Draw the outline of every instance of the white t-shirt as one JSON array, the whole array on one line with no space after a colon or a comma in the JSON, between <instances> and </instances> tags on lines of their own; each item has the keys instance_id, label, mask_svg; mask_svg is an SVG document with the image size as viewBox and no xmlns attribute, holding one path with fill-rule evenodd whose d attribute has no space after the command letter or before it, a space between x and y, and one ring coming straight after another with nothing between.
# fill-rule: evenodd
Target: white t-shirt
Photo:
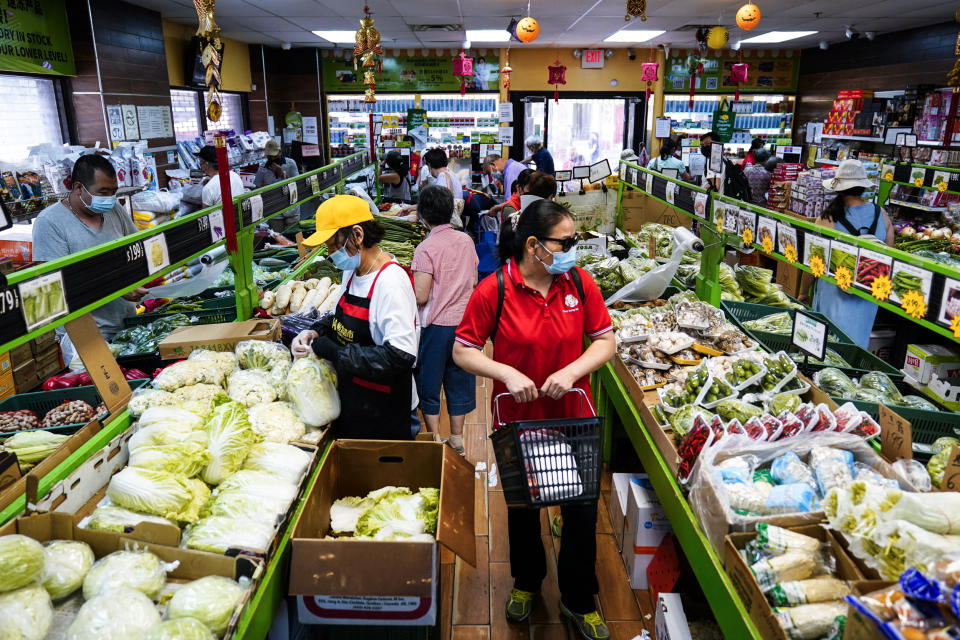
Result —
<instances>
[{"instance_id":1,"label":"white t-shirt","mask_svg":"<svg viewBox=\"0 0 960 640\"><path fill-rule=\"evenodd\" d=\"M392 265L385 268L380 275L370 301L370 314L371 336L378 346L387 341L394 347L417 358L419 343L419 329L418 310L413 286L407 273L397 265ZM378 272L374 272L366 275L354 277L350 285L350 293L355 296L366 297ZM418 400L416 386L413 383L411 409L417 408ZM354 271L345 271L342 277L342 283L350 282ZM341 297L345 292L341 288Z\"/></svg>"},{"instance_id":2,"label":"white t-shirt","mask_svg":"<svg viewBox=\"0 0 960 640\"><path fill-rule=\"evenodd\" d=\"M709 158L707 161L705 172L705 176L702 181L702 186L706 188L710 185L708 181L714 178L719 178L717 181L718 189L718 193L724 196L725 174L726 162L725 157L721 163L721 172L715 172L709 169Z\"/></svg>"},{"instance_id":3,"label":"white t-shirt","mask_svg":"<svg viewBox=\"0 0 960 640\"><path fill-rule=\"evenodd\" d=\"M219 176L212 176L202 188L202 202L204 208L222 203L222 196ZM235 196L244 193L245 189L241 178L235 171L229 171L231 189L231 193Z\"/></svg>"}]
</instances>

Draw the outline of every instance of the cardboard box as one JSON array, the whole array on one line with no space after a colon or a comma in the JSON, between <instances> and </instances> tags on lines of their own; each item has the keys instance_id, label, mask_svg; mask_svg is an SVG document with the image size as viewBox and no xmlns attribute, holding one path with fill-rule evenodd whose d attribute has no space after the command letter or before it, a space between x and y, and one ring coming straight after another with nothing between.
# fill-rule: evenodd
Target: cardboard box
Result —
<instances>
[{"instance_id":1,"label":"cardboard box","mask_svg":"<svg viewBox=\"0 0 960 640\"><path fill-rule=\"evenodd\" d=\"M757 535L753 533L737 533L728 535L724 541L726 571L750 618L756 626L762 637L768 640L788 640L772 609L749 567L739 552ZM792 528L790 530L816 538L828 544L836 560L836 577L842 580L853 581L863 580L863 576L853 561L846 553L828 529L820 524Z\"/></svg>"},{"instance_id":2,"label":"cardboard box","mask_svg":"<svg viewBox=\"0 0 960 640\"><path fill-rule=\"evenodd\" d=\"M630 231L639 231L644 223L651 222L663 224L673 227L681 226L689 228L690 220L688 216L677 211L671 206L660 202L650 197L645 193L630 189L625 189L622 201L622 228L625 232Z\"/></svg>"},{"instance_id":3,"label":"cardboard box","mask_svg":"<svg viewBox=\"0 0 960 640\"><path fill-rule=\"evenodd\" d=\"M801 270L795 266L778 261L776 268L776 275L775 282L781 285L784 292L791 296L796 297L800 296L800 290L802 274Z\"/></svg>"},{"instance_id":4,"label":"cardboard box","mask_svg":"<svg viewBox=\"0 0 960 640\"><path fill-rule=\"evenodd\" d=\"M13 374L15 387L18 393L27 392L36 387L38 383L36 360L30 360L25 362L13 369Z\"/></svg>"},{"instance_id":5,"label":"cardboard box","mask_svg":"<svg viewBox=\"0 0 960 640\"><path fill-rule=\"evenodd\" d=\"M674 593L659 593L655 617L655 636L657 640L691 640L692 638L686 616L683 608L680 594Z\"/></svg>"},{"instance_id":6,"label":"cardboard box","mask_svg":"<svg viewBox=\"0 0 960 640\"><path fill-rule=\"evenodd\" d=\"M194 350L204 349L221 352L233 351L239 341L250 340L277 341L281 335L281 325L279 319L256 319L245 321L202 325L178 328L158 345L160 357L165 360L184 359Z\"/></svg>"},{"instance_id":7,"label":"cardboard box","mask_svg":"<svg viewBox=\"0 0 960 640\"><path fill-rule=\"evenodd\" d=\"M908 344L903 369L904 373L916 380L921 384L929 383L931 375L935 373L939 379L960 376L960 353L941 345Z\"/></svg>"},{"instance_id":8,"label":"cardboard box","mask_svg":"<svg viewBox=\"0 0 960 640\"><path fill-rule=\"evenodd\" d=\"M55 331L49 331L37 337L30 343L34 354L40 353L47 345L58 343L58 340Z\"/></svg>"},{"instance_id":9,"label":"cardboard box","mask_svg":"<svg viewBox=\"0 0 960 640\"><path fill-rule=\"evenodd\" d=\"M14 380L12 371L9 370L0 376L0 400L6 399L14 395L16 391L15 388Z\"/></svg>"},{"instance_id":10,"label":"cardboard box","mask_svg":"<svg viewBox=\"0 0 960 640\"><path fill-rule=\"evenodd\" d=\"M622 551L625 526L625 520L629 496L629 483L634 474L622 473L614 473L612 476L610 497L608 501L608 511L618 552Z\"/></svg>"},{"instance_id":11,"label":"cardboard box","mask_svg":"<svg viewBox=\"0 0 960 640\"><path fill-rule=\"evenodd\" d=\"M844 629L843 640L884 640L887 638L879 631L875 622L856 607L848 604L847 620ZM896 583L879 580L862 580L851 583L852 594L858 596L867 594L894 586Z\"/></svg>"},{"instance_id":12,"label":"cardboard box","mask_svg":"<svg viewBox=\"0 0 960 640\"><path fill-rule=\"evenodd\" d=\"M621 553L632 589L647 589L649 585L647 575L647 569L664 537L672 528L666 515L647 476L643 474L637 474L629 479L628 486L624 530L624 540Z\"/></svg>"},{"instance_id":13,"label":"cardboard box","mask_svg":"<svg viewBox=\"0 0 960 640\"><path fill-rule=\"evenodd\" d=\"M3 375L7 373L12 372L13 366L11 359L10 351L4 354L0 354L0 375Z\"/></svg>"},{"instance_id":14,"label":"cardboard box","mask_svg":"<svg viewBox=\"0 0 960 640\"><path fill-rule=\"evenodd\" d=\"M442 443L360 440L337 440L332 444L319 470L317 479L294 527L288 593L297 598L301 622L310 623L432 625L436 620L437 543L450 549L471 565L476 565L476 540L474 532L475 481L471 465ZM388 485L417 487L440 487L437 542L378 541L324 538L330 531L330 507L335 500L347 496L361 496Z\"/></svg>"}]
</instances>

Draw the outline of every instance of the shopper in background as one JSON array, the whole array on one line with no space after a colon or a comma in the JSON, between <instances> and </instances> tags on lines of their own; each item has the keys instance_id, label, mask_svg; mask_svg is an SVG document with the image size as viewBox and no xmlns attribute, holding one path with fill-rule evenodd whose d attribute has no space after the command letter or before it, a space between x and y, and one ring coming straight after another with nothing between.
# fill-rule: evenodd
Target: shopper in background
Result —
<instances>
[{"instance_id":1,"label":"shopper in background","mask_svg":"<svg viewBox=\"0 0 960 640\"><path fill-rule=\"evenodd\" d=\"M516 229L521 215L524 210L535 202L541 200L552 200L556 197L557 184L554 177L540 172L534 172L530 177L525 193L520 198L520 206L519 210L508 215L504 214L498 241L499 251L501 258L501 265L509 259Z\"/></svg>"},{"instance_id":2,"label":"shopper in background","mask_svg":"<svg viewBox=\"0 0 960 640\"><path fill-rule=\"evenodd\" d=\"M459 180L448 168L448 159L444 150L440 148L435 148L427 151L423 156L424 165L428 168L430 179L423 182L424 188L434 185L442 186L450 191L454 199L454 210L451 225L457 229L464 227L461 217L464 208L463 187ZM412 220L417 220L418 205L412 205L401 208L397 215Z\"/></svg>"},{"instance_id":3,"label":"shopper in background","mask_svg":"<svg viewBox=\"0 0 960 640\"><path fill-rule=\"evenodd\" d=\"M491 173L497 172L502 173L503 177L502 183L504 194L513 194L514 183L520 172L526 168L524 165L510 158L504 158L496 154L490 154L484 158L482 165L484 171Z\"/></svg>"},{"instance_id":4,"label":"shopper in background","mask_svg":"<svg viewBox=\"0 0 960 640\"><path fill-rule=\"evenodd\" d=\"M555 175L554 162L551 154L543 145L542 138L538 135L531 135L526 138L525 143L526 148L530 151L530 155L521 162L526 165L533 161L536 165L536 170L551 175Z\"/></svg>"},{"instance_id":5,"label":"shopper in background","mask_svg":"<svg viewBox=\"0 0 960 640\"><path fill-rule=\"evenodd\" d=\"M295 337L290 347L296 358L312 354L331 362L336 369L341 412L333 427L337 438L408 440L412 438L411 413L417 407L417 396L413 381L413 370L417 359L419 337L418 314L411 274L378 246L385 231L374 218L366 200L353 195L337 195L320 204L316 213L316 232L303 241L310 248L325 244L332 263L343 272L341 294L333 314Z\"/></svg>"},{"instance_id":6,"label":"shopper in background","mask_svg":"<svg viewBox=\"0 0 960 640\"><path fill-rule=\"evenodd\" d=\"M593 132L590 136L588 151L589 157L589 164L594 164L600 160L600 146L598 133Z\"/></svg>"},{"instance_id":7,"label":"shopper in background","mask_svg":"<svg viewBox=\"0 0 960 640\"><path fill-rule=\"evenodd\" d=\"M202 148L198 154L199 168L206 176L203 181L202 196L202 206L207 207L222 204L222 197L221 186L218 171L218 163L216 150L213 146L207 145ZM238 174L231 169L228 172L232 198L244 193L245 189L242 180Z\"/></svg>"},{"instance_id":8,"label":"shopper in background","mask_svg":"<svg viewBox=\"0 0 960 640\"><path fill-rule=\"evenodd\" d=\"M861 197L864 191L875 186L867 177L865 170L859 160L847 159L838 166L835 177L823 181L824 188L838 193L817 220L817 224L857 236L871 235L890 246L894 245L895 234L889 216L878 205L866 201ZM878 306L872 302L841 290L835 285L818 279L813 300L813 308L824 315L863 348L867 349ZM800 302L809 302L808 292L813 276L804 273L801 288Z\"/></svg>"},{"instance_id":9,"label":"shopper in background","mask_svg":"<svg viewBox=\"0 0 960 640\"><path fill-rule=\"evenodd\" d=\"M289 178L300 175L295 160L283 156L280 144L275 139L269 139L264 147L265 163L258 170L254 179L254 187L259 188Z\"/></svg>"},{"instance_id":10,"label":"shopper in background","mask_svg":"<svg viewBox=\"0 0 960 640\"><path fill-rule=\"evenodd\" d=\"M765 165L770 158L770 154L766 149L760 148L753 155L753 162L748 166L744 163L745 169L743 170L749 184L753 203L762 206L766 206L769 187L771 178L771 172L767 170Z\"/></svg>"},{"instance_id":11,"label":"shopper in background","mask_svg":"<svg viewBox=\"0 0 960 640\"><path fill-rule=\"evenodd\" d=\"M51 261L139 232L130 216L117 203L116 195L118 188L115 167L106 157L95 154L81 155L72 168L72 189L66 198L49 206L38 215L32 228L32 256L35 261ZM124 327L123 318L136 316L135 302L147 295L148 289L137 288L117 299L107 303L90 312L107 342ZM57 330L65 361L69 364L76 352L62 328Z\"/></svg>"},{"instance_id":12,"label":"shopper in background","mask_svg":"<svg viewBox=\"0 0 960 640\"><path fill-rule=\"evenodd\" d=\"M410 183L408 179L409 169L409 162L400 152L393 150L384 155L384 164L389 171L383 173L379 176L379 180L382 185L382 194L383 198L394 202L409 203L411 199Z\"/></svg>"},{"instance_id":13,"label":"shopper in background","mask_svg":"<svg viewBox=\"0 0 960 640\"><path fill-rule=\"evenodd\" d=\"M750 148L745 157L742 165L745 170L752 165L757 164L762 164L764 161L757 159L757 152L764 149L764 140L755 137L751 142Z\"/></svg>"},{"instance_id":14,"label":"shopper in background","mask_svg":"<svg viewBox=\"0 0 960 640\"><path fill-rule=\"evenodd\" d=\"M517 178L514 183L514 191L510 198L499 204L492 207L487 211L487 215L492 216L496 216L498 221L502 223L503 216L508 216L514 212L519 210L521 206L520 201L521 196L526 193L526 188L530 178L535 173L535 169L526 168L518 174Z\"/></svg>"},{"instance_id":15,"label":"shopper in background","mask_svg":"<svg viewBox=\"0 0 960 640\"><path fill-rule=\"evenodd\" d=\"M578 396L566 393L575 387L590 395L589 374L602 366L616 351L611 321L599 289L588 273L574 266L577 235L572 215L564 207L549 201L537 201L521 213L512 245L500 247L510 257L496 276L482 280L473 293L457 332L453 353L454 361L470 373L494 379L493 397L505 392L513 396L498 405L500 424L521 420L579 417L583 408ZM574 621L584 639L609 638L609 632L593 600L598 588L595 566L597 503L561 505L563 521L558 569L561 613ZM506 604L506 619L520 623L529 617L533 601L547 573L538 508L508 508L508 529L513 587ZM487 356L483 350L488 339L493 339L493 358ZM500 278L504 284L502 299L498 292ZM592 340L585 350L584 335Z\"/></svg>"},{"instance_id":16,"label":"shopper in background","mask_svg":"<svg viewBox=\"0 0 960 640\"><path fill-rule=\"evenodd\" d=\"M416 301L421 313L421 326L417 366L415 377L421 410L429 433L437 434L439 430L442 386L450 419L450 437L447 442L457 453L464 454L463 427L466 415L476 408L476 378L457 366L452 359L455 330L460 321L477 280L477 260L470 237L453 229L450 223L454 208L454 197L444 186L434 185L426 188L420 195L417 212L423 225L430 231L427 238L416 247L412 263Z\"/></svg>"},{"instance_id":17,"label":"shopper in background","mask_svg":"<svg viewBox=\"0 0 960 640\"><path fill-rule=\"evenodd\" d=\"M711 150L713 142L719 142L715 133L711 131L705 133L700 136L700 152L704 157L705 163L701 186L711 191L724 195L724 184L726 176L726 157L722 159L719 173L710 169Z\"/></svg>"},{"instance_id":18,"label":"shopper in background","mask_svg":"<svg viewBox=\"0 0 960 640\"><path fill-rule=\"evenodd\" d=\"M675 169L679 178L685 181L689 182L691 177L682 160L676 157L677 148L677 144L675 140L671 138L665 138L661 146L660 155L650 160L646 168L662 173L664 169Z\"/></svg>"}]
</instances>

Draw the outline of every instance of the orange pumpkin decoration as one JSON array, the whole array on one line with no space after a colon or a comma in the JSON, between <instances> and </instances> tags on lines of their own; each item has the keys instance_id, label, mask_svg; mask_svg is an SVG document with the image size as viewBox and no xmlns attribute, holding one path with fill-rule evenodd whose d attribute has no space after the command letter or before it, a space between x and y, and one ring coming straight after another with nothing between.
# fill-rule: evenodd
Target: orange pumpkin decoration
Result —
<instances>
[{"instance_id":1,"label":"orange pumpkin decoration","mask_svg":"<svg viewBox=\"0 0 960 640\"><path fill-rule=\"evenodd\" d=\"M751 3L747 3L740 8L736 15L736 21L738 26L744 30L749 31L755 28L759 23L762 15L758 5Z\"/></svg>"},{"instance_id":2,"label":"orange pumpkin decoration","mask_svg":"<svg viewBox=\"0 0 960 640\"><path fill-rule=\"evenodd\" d=\"M522 43L530 43L536 40L539 35L540 31L538 22L533 18L528 16L523 18L517 23L515 28L516 36Z\"/></svg>"}]
</instances>

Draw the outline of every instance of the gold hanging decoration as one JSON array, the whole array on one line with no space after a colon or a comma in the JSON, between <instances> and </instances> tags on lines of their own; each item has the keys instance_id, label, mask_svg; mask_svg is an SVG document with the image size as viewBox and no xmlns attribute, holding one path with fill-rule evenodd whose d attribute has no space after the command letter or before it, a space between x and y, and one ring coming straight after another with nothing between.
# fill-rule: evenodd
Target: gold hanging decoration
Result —
<instances>
[{"instance_id":1,"label":"gold hanging decoration","mask_svg":"<svg viewBox=\"0 0 960 640\"><path fill-rule=\"evenodd\" d=\"M646 5L646 0L626 0L626 14L624 17L625 21L629 21L634 17L640 17L641 21L646 21L647 18L646 13L647 6Z\"/></svg>"},{"instance_id":2,"label":"gold hanging decoration","mask_svg":"<svg viewBox=\"0 0 960 640\"><path fill-rule=\"evenodd\" d=\"M359 62L364 69L363 84L367 86L365 92L364 103L376 103L375 90L375 80L374 69L379 73L382 69L383 50L381 46L381 35L374 25L374 19L370 14L369 6L364 6L364 16L359 20L361 27L355 32L354 67L356 71Z\"/></svg>"},{"instance_id":3,"label":"gold hanging decoration","mask_svg":"<svg viewBox=\"0 0 960 640\"><path fill-rule=\"evenodd\" d=\"M208 90L206 114L209 120L217 123L222 113L221 98L219 92L221 84L221 74L220 67L222 60L223 44L219 36L220 29L214 20L215 0L193 0L198 16L198 28L196 35L201 39L201 62L205 69L205 82Z\"/></svg>"}]
</instances>

